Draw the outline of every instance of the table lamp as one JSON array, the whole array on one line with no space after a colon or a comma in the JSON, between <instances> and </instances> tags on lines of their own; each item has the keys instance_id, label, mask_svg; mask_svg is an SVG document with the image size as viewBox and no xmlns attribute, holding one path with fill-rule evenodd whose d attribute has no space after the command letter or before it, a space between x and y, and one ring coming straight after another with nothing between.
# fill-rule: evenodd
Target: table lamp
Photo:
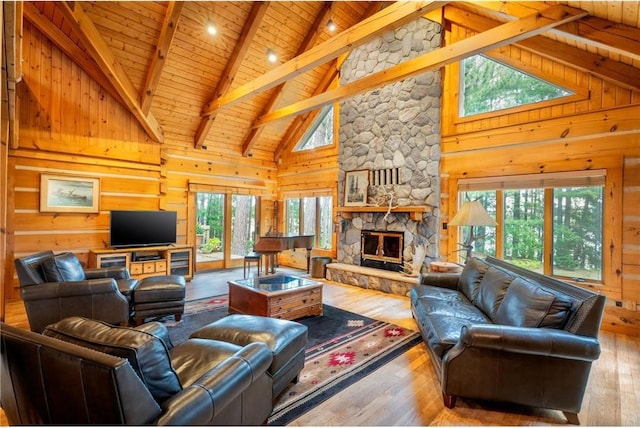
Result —
<instances>
[{"instance_id":1,"label":"table lamp","mask_svg":"<svg viewBox=\"0 0 640 428\"><path fill-rule=\"evenodd\" d=\"M474 235L474 226L494 226L498 223L492 218L491 218L479 201L475 200L476 201L466 201L458 212L451 220L448 224L455 226L470 226L470 232L468 237L464 243L460 245L467 251L466 260L467 262L472 256L473 243L479 238L483 237L485 235Z\"/></svg>"}]
</instances>

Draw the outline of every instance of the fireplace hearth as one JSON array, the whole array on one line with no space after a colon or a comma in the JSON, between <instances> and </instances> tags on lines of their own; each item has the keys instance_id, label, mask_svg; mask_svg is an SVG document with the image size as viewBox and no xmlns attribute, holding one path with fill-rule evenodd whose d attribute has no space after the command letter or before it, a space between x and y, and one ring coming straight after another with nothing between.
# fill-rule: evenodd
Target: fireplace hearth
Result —
<instances>
[{"instance_id":1,"label":"fireplace hearth","mask_svg":"<svg viewBox=\"0 0 640 428\"><path fill-rule=\"evenodd\" d=\"M379 231L363 230L361 233L361 266L364 266L398 272L402 270L403 259L402 254L404 246L404 232L399 232Z\"/></svg>"}]
</instances>

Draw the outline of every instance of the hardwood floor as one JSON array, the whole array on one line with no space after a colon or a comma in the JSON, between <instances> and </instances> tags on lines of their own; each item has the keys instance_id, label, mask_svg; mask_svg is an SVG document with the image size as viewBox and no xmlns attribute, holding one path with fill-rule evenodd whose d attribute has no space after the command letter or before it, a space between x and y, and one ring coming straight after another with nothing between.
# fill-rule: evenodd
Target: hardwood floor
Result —
<instances>
[{"instance_id":1,"label":"hardwood floor","mask_svg":"<svg viewBox=\"0 0 640 428\"><path fill-rule=\"evenodd\" d=\"M419 344L365 378L337 394L291 423L292 426L379 426L402 425L406 426L437 425L566 425L566 420L560 411L556 411L460 399L453 410L443 407L439 384L424 344ZM597 426L640 426L640 338L601 331L600 336L602 354L593 366L579 419L582 425ZM326 282L323 299L325 303L347 310L416 330L416 325L411 316L409 298L334 283ZM242 268L232 270L198 273L189 284L187 290L187 300L227 293L227 280L242 278ZM5 321L18 327L29 328L22 302L8 302ZM280 271L306 275L303 271L281 268ZM0 411L0 424L6 425L4 414Z\"/></svg>"}]
</instances>

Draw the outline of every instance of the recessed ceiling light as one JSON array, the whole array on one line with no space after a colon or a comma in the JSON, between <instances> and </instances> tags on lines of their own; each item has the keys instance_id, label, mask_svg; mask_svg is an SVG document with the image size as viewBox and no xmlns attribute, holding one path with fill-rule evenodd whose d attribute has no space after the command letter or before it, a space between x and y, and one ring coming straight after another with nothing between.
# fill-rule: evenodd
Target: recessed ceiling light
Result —
<instances>
[{"instance_id":1,"label":"recessed ceiling light","mask_svg":"<svg viewBox=\"0 0 640 428\"><path fill-rule=\"evenodd\" d=\"M275 52L275 51L270 48L268 48L266 53L268 61L274 63L276 62L278 58L276 53Z\"/></svg>"},{"instance_id":2,"label":"recessed ceiling light","mask_svg":"<svg viewBox=\"0 0 640 428\"><path fill-rule=\"evenodd\" d=\"M327 28L329 32L334 32L336 31L337 27L335 23L331 18L327 23Z\"/></svg>"},{"instance_id":3,"label":"recessed ceiling light","mask_svg":"<svg viewBox=\"0 0 640 428\"><path fill-rule=\"evenodd\" d=\"M212 22L208 22L207 25L207 32L211 35L216 35L217 33L217 29L213 23Z\"/></svg>"}]
</instances>

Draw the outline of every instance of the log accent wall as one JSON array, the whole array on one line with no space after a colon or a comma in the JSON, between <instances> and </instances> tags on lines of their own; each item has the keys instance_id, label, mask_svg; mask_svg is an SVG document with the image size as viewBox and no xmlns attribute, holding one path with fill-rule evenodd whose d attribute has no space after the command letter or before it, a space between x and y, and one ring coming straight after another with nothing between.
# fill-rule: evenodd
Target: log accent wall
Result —
<instances>
[{"instance_id":1,"label":"log accent wall","mask_svg":"<svg viewBox=\"0 0 640 428\"><path fill-rule=\"evenodd\" d=\"M506 59L535 76L571 88L582 86L580 93L587 94L585 99L571 98L466 118L458 118L459 84L459 66L455 64L445 68L441 156L442 223L446 222L456 210L458 179L598 169L606 169L605 197L604 266L602 283L578 284L606 294L608 302L602 328L627 334L640 335L639 278L640 250L638 228L638 202L637 177L640 169L637 160L640 153L640 93L616 86L525 50L510 46L489 55L500 60ZM440 252L442 256L455 254L458 228L441 229ZM453 25L446 36L448 44L474 34Z\"/></svg>"},{"instance_id":2,"label":"log accent wall","mask_svg":"<svg viewBox=\"0 0 640 428\"><path fill-rule=\"evenodd\" d=\"M87 263L89 250L107 246L109 239L109 211L113 209L159 209L178 211L178 243L192 244L195 236L195 191L199 189L223 189L260 196L268 202L261 204L261 210L266 211L276 197L276 163L270 160L245 158L235 155L193 149L192 139L177 140L170 137L162 144L152 142L133 116L116 99L103 89L44 36L26 22L24 34L24 78L17 88L21 102L19 112L20 131L18 148L9 150L8 158L7 241L6 267L3 276L7 299L19 298L18 282L13 265L14 258L47 249L57 252L70 251L76 253L83 262ZM99 213L91 214L39 212L40 177L42 173L100 178L100 196Z\"/></svg>"}]
</instances>

